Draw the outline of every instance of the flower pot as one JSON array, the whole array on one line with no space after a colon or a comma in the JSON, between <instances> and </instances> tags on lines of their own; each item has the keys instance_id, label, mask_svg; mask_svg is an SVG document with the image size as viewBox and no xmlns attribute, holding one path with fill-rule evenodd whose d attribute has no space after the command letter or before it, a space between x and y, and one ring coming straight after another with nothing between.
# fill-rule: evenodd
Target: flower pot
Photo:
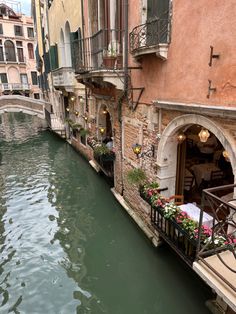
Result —
<instances>
[{"instance_id":1,"label":"flower pot","mask_svg":"<svg viewBox=\"0 0 236 314\"><path fill-rule=\"evenodd\" d=\"M109 69L114 69L115 67L116 62L117 58L114 56L103 56L103 67Z\"/></svg>"}]
</instances>

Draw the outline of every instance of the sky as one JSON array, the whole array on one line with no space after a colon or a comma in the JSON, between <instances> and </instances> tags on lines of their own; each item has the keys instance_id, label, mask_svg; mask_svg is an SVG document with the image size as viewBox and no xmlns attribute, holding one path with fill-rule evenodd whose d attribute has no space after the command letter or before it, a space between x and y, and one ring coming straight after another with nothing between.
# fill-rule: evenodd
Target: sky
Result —
<instances>
[{"instance_id":1,"label":"sky","mask_svg":"<svg viewBox=\"0 0 236 314\"><path fill-rule=\"evenodd\" d=\"M31 14L31 0L22 0L20 1L21 3L21 7L22 13L30 16Z\"/></svg>"}]
</instances>

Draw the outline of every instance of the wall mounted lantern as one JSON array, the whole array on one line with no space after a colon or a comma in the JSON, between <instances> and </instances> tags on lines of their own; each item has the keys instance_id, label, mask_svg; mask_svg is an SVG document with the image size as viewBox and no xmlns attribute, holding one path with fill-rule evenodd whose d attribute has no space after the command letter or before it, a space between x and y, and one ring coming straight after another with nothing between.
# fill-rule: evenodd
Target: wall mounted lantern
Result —
<instances>
[{"instance_id":1,"label":"wall mounted lantern","mask_svg":"<svg viewBox=\"0 0 236 314\"><path fill-rule=\"evenodd\" d=\"M70 99L73 103L75 100L75 96L71 96Z\"/></svg>"},{"instance_id":2,"label":"wall mounted lantern","mask_svg":"<svg viewBox=\"0 0 236 314\"><path fill-rule=\"evenodd\" d=\"M77 116L80 114L78 113L80 112L76 111L73 113Z\"/></svg>"},{"instance_id":3,"label":"wall mounted lantern","mask_svg":"<svg viewBox=\"0 0 236 314\"><path fill-rule=\"evenodd\" d=\"M105 105L102 112L104 115L108 113L106 106Z\"/></svg>"},{"instance_id":4,"label":"wall mounted lantern","mask_svg":"<svg viewBox=\"0 0 236 314\"><path fill-rule=\"evenodd\" d=\"M177 139L180 144L183 143L186 138L186 135L183 133L179 133L177 137Z\"/></svg>"},{"instance_id":5,"label":"wall mounted lantern","mask_svg":"<svg viewBox=\"0 0 236 314\"><path fill-rule=\"evenodd\" d=\"M206 129L202 128L198 135L200 139L200 141L204 143L207 142L208 139L210 135L209 131Z\"/></svg>"},{"instance_id":6,"label":"wall mounted lantern","mask_svg":"<svg viewBox=\"0 0 236 314\"><path fill-rule=\"evenodd\" d=\"M99 130L102 136L105 132L105 127L100 127Z\"/></svg>"},{"instance_id":7,"label":"wall mounted lantern","mask_svg":"<svg viewBox=\"0 0 236 314\"><path fill-rule=\"evenodd\" d=\"M88 120L88 118L85 114L83 117L86 123Z\"/></svg>"},{"instance_id":8,"label":"wall mounted lantern","mask_svg":"<svg viewBox=\"0 0 236 314\"><path fill-rule=\"evenodd\" d=\"M69 112L70 110L70 108L68 107L66 107L66 111Z\"/></svg>"},{"instance_id":9,"label":"wall mounted lantern","mask_svg":"<svg viewBox=\"0 0 236 314\"><path fill-rule=\"evenodd\" d=\"M222 154L225 159L225 160L229 162L230 161L229 156L229 154L225 149L222 153Z\"/></svg>"},{"instance_id":10,"label":"wall mounted lantern","mask_svg":"<svg viewBox=\"0 0 236 314\"><path fill-rule=\"evenodd\" d=\"M151 145L150 149L144 152L142 152L142 145L141 145L137 143L132 146L132 149L137 158L140 158L146 156L150 157L154 157L155 151L155 146L153 145Z\"/></svg>"}]
</instances>

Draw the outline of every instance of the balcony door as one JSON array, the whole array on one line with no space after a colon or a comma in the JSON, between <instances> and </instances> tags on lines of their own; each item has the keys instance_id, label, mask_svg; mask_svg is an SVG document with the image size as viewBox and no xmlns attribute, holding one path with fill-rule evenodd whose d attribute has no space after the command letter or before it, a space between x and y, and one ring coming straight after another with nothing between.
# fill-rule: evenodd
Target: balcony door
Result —
<instances>
[{"instance_id":1,"label":"balcony door","mask_svg":"<svg viewBox=\"0 0 236 314\"><path fill-rule=\"evenodd\" d=\"M20 74L21 82L21 83L25 89L28 85L28 79L27 74Z\"/></svg>"},{"instance_id":2,"label":"balcony door","mask_svg":"<svg viewBox=\"0 0 236 314\"><path fill-rule=\"evenodd\" d=\"M167 43L168 18L169 14L169 5L170 0L148 0L147 13L147 27L146 42L148 46L156 45L160 43Z\"/></svg>"}]
</instances>

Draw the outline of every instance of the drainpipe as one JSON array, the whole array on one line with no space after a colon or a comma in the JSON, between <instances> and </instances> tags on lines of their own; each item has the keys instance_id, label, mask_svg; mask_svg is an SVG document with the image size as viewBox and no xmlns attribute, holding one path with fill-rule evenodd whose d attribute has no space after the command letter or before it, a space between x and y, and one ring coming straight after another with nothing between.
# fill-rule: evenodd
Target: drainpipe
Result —
<instances>
[{"instance_id":1,"label":"drainpipe","mask_svg":"<svg viewBox=\"0 0 236 314\"><path fill-rule=\"evenodd\" d=\"M85 36L85 32L84 28L85 24L84 17L84 7L83 0L81 0L81 9L82 17L81 15L82 19L82 40L84 40ZM85 106L87 112L88 106L88 97L87 88L85 84L84 83L85 89ZM83 46L83 56L85 62L85 50Z\"/></svg>"},{"instance_id":2,"label":"drainpipe","mask_svg":"<svg viewBox=\"0 0 236 314\"><path fill-rule=\"evenodd\" d=\"M122 95L119 97L118 102L118 117L120 125L120 131L121 159L121 172L122 190L121 195L123 195L124 189L124 181L123 160L123 150L122 125L122 100L124 100L128 105L128 0L124 0L124 51L124 89Z\"/></svg>"}]
</instances>

